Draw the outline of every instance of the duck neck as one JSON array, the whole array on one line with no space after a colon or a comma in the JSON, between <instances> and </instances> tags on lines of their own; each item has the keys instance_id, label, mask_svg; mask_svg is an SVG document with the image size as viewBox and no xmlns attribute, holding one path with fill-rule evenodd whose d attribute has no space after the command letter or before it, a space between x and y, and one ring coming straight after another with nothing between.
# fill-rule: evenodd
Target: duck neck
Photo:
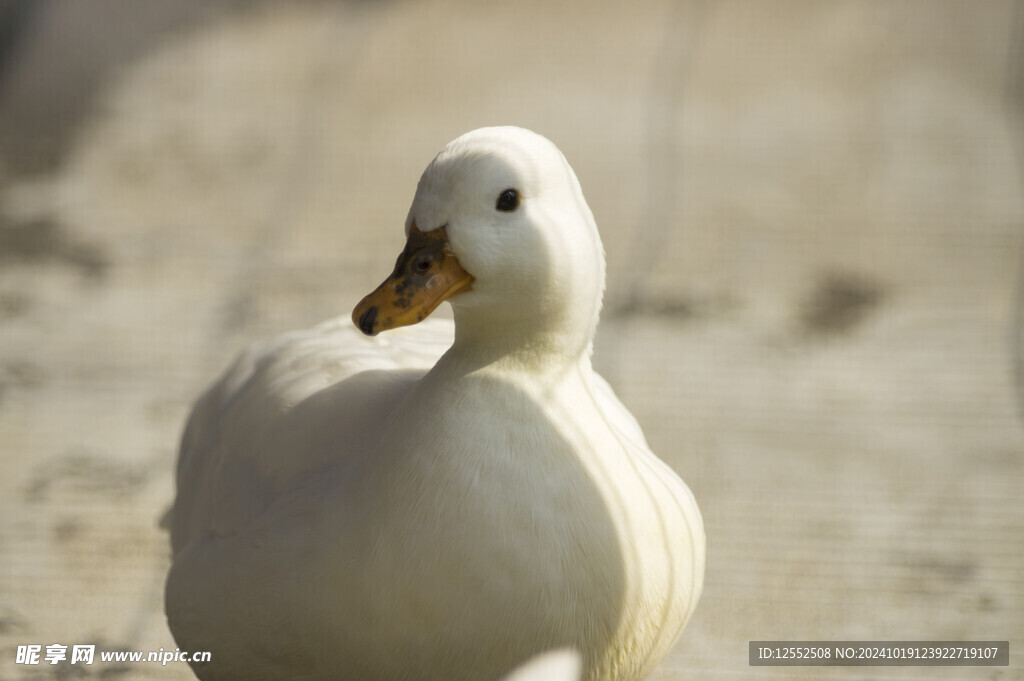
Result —
<instances>
[{"instance_id":1,"label":"duck neck","mask_svg":"<svg viewBox=\"0 0 1024 681\"><path fill-rule=\"evenodd\" d=\"M459 365L464 371L472 371L486 367L538 375L563 373L565 369L579 364L581 360L589 361L592 350L593 329L585 329L574 323L571 315L523 316L512 319L498 319L481 309L464 309L455 307L455 342L444 360Z\"/></svg>"}]
</instances>

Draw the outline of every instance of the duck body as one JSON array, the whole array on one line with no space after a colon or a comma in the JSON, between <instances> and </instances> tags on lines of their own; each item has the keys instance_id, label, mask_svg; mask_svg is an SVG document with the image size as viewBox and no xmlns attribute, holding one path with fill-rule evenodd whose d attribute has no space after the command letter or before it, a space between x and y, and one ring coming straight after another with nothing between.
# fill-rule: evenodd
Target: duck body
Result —
<instances>
[{"instance_id":1,"label":"duck body","mask_svg":"<svg viewBox=\"0 0 1024 681\"><path fill-rule=\"evenodd\" d=\"M369 340L338 321L252 349L198 402L183 441L171 530L175 555L166 590L168 621L181 649L212 651L211 661L192 666L201 679L417 680L498 679L526 658L557 647L579 651L584 678L596 681L643 679L674 643L696 605L703 581L704 535L697 504L681 479L651 453L637 423L589 363L595 310L524 315L512 305L493 310L477 283L487 268L468 266L485 299L475 304L469 292L452 298L456 324L431 322ZM451 236L460 263L465 257Z\"/></svg>"}]
</instances>

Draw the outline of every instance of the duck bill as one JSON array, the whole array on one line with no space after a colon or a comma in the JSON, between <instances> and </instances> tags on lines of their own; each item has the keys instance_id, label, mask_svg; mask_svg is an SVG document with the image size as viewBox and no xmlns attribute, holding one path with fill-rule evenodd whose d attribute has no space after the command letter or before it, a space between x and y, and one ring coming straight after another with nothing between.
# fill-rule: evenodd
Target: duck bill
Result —
<instances>
[{"instance_id":1,"label":"duck bill","mask_svg":"<svg viewBox=\"0 0 1024 681\"><path fill-rule=\"evenodd\" d=\"M373 336L382 331L418 323L424 319L446 299L469 288L474 278L461 267L450 246L445 226L425 232L421 231L412 223L405 248L398 258L394 271L379 287L361 300L352 313L352 321L366 335Z\"/></svg>"}]
</instances>

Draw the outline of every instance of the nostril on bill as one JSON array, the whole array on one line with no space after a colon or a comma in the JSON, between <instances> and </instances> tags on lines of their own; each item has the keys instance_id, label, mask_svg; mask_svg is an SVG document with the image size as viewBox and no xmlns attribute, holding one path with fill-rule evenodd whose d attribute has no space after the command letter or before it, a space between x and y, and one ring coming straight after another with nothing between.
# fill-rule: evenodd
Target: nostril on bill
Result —
<instances>
[{"instance_id":1,"label":"nostril on bill","mask_svg":"<svg viewBox=\"0 0 1024 681\"><path fill-rule=\"evenodd\" d=\"M373 306L361 315L359 322L359 329L365 334L371 336L375 335L373 328L378 314L378 310L377 306Z\"/></svg>"}]
</instances>

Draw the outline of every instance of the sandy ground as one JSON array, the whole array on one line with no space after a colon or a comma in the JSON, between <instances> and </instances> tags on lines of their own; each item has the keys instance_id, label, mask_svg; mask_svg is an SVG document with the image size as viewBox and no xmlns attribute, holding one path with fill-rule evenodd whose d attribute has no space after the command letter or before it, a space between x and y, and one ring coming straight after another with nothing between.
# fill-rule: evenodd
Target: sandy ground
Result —
<instances>
[{"instance_id":1,"label":"sandy ground","mask_svg":"<svg viewBox=\"0 0 1024 681\"><path fill-rule=\"evenodd\" d=\"M168 546L157 520L171 501L177 438L192 400L241 347L256 339L345 313L390 270L419 172L445 141L479 125L514 122L553 138L572 162L603 232L611 275L595 362L641 422L654 449L687 480L703 507L709 541L706 590L696 617L653 679L1024 679L1024 432L1014 378L1018 279L1024 236L1019 54L1024 12L1009 2L907 2L525 3L226 3L197 15L195 2L141 19L122 3L96 0L89 32L75 31L72 2L50 2L0 74L0 384L0 680L95 676L161 680L193 678L186 665L14 665L17 645L61 643L144 651L175 647L161 615ZM746 642L760 640L1010 640L1009 668L749 668Z\"/></svg>"}]
</instances>

